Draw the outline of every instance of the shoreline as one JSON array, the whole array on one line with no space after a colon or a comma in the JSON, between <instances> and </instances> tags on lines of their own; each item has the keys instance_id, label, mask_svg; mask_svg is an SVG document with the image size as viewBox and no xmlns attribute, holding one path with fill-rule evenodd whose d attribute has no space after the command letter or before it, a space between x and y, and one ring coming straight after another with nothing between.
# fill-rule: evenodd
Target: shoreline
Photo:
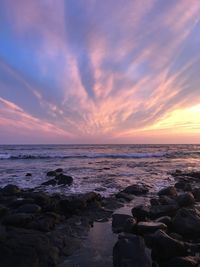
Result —
<instances>
[{"instance_id":1,"label":"shoreline","mask_svg":"<svg viewBox=\"0 0 200 267\"><path fill-rule=\"evenodd\" d=\"M93 192L70 197L58 194L50 195L43 192L34 192L34 190L23 190L13 185L8 185L0 190L0 229L1 233L0 244L0 259L2 266L28 266L32 267L43 266L64 266L65 259L81 248L91 228L95 222L100 223L111 221L112 213L119 214L112 217L113 232L125 234L119 234L119 239L113 249L114 266L120 266L126 253L118 249L125 240L129 240L130 246L133 246L133 236L140 238L138 242L142 242L144 248L148 246L152 251L154 264L162 264L156 266L174 266L168 265L167 260L184 261L191 261L199 263L199 259L195 255L200 252L199 247L195 244L200 241L200 230L196 230L197 234L197 239L190 235L186 236L178 230L174 231L174 227L170 226L173 222L175 217L185 208L187 217L192 217L187 214L187 210L193 210L192 216L196 219L195 223L200 223L200 215L196 211L200 197L200 191L198 187L200 179L200 172L183 173L178 171L174 174L175 182L175 187L170 186L168 189L162 189L158 196L156 192L148 195L148 187L144 185L140 186L135 184L108 198L101 197L101 195ZM155 244L159 238L163 238L182 248L181 253L171 255L160 259L156 253ZM128 209L132 207L132 215L127 215L121 216L120 207L123 209L124 205ZM145 254L144 251L140 251L149 260L146 262L152 262L151 256ZM165 216L169 218L157 222L158 218ZM138 206L137 199L141 198L141 202ZM179 259L181 255L182 258L193 257L189 259ZM130 261L134 260L130 254ZM148 200L152 203L148 206ZM197 265L186 265L189 266L199 266ZM116 260L116 250L118 255ZM180 224L182 228L185 225ZM191 252L188 252L188 247ZM154 247L152 250L152 243Z\"/></svg>"}]
</instances>

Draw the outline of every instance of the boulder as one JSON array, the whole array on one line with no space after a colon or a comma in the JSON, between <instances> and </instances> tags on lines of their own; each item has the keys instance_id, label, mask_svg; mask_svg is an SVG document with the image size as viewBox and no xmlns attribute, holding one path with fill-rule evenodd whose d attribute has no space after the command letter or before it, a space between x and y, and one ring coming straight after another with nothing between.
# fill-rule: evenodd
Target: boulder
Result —
<instances>
[{"instance_id":1,"label":"boulder","mask_svg":"<svg viewBox=\"0 0 200 267\"><path fill-rule=\"evenodd\" d=\"M9 209L5 206L0 204L0 218L6 214L7 213Z\"/></svg>"},{"instance_id":2,"label":"boulder","mask_svg":"<svg viewBox=\"0 0 200 267\"><path fill-rule=\"evenodd\" d=\"M48 186L50 185L55 186L57 184L57 180L55 178L53 179L52 179L42 183L41 185Z\"/></svg>"},{"instance_id":3,"label":"boulder","mask_svg":"<svg viewBox=\"0 0 200 267\"><path fill-rule=\"evenodd\" d=\"M144 234L150 234L155 232L160 229L163 230L167 230L167 225L163 224L165 223L158 222L154 222L151 221L147 222L139 222L136 227L138 233L143 235Z\"/></svg>"},{"instance_id":4,"label":"boulder","mask_svg":"<svg viewBox=\"0 0 200 267\"><path fill-rule=\"evenodd\" d=\"M179 206L175 204L171 205L165 205L155 206L151 206L149 214L149 217L152 219L156 219L163 216L170 216L170 217L174 216L179 208Z\"/></svg>"},{"instance_id":5,"label":"boulder","mask_svg":"<svg viewBox=\"0 0 200 267\"><path fill-rule=\"evenodd\" d=\"M26 173L26 175L24 176L29 177L33 175L30 173Z\"/></svg>"},{"instance_id":6,"label":"boulder","mask_svg":"<svg viewBox=\"0 0 200 267\"><path fill-rule=\"evenodd\" d=\"M172 226L175 232L176 232L185 237L196 238L200 237L200 212L195 209L181 208L177 213L172 222Z\"/></svg>"},{"instance_id":7,"label":"boulder","mask_svg":"<svg viewBox=\"0 0 200 267\"><path fill-rule=\"evenodd\" d=\"M192 191L194 197L197 202L200 202L200 188L194 188Z\"/></svg>"},{"instance_id":8,"label":"boulder","mask_svg":"<svg viewBox=\"0 0 200 267\"><path fill-rule=\"evenodd\" d=\"M129 202L130 201L134 199L134 196L130 194L124 192L120 192L115 195L116 197L117 198L121 198Z\"/></svg>"},{"instance_id":9,"label":"boulder","mask_svg":"<svg viewBox=\"0 0 200 267\"><path fill-rule=\"evenodd\" d=\"M53 176L54 178L57 174L56 171L48 171L46 175L49 176Z\"/></svg>"},{"instance_id":10,"label":"boulder","mask_svg":"<svg viewBox=\"0 0 200 267\"><path fill-rule=\"evenodd\" d=\"M41 207L39 205L35 204L25 204L21 206L17 209L18 214L19 213L39 213L41 211Z\"/></svg>"},{"instance_id":11,"label":"boulder","mask_svg":"<svg viewBox=\"0 0 200 267\"><path fill-rule=\"evenodd\" d=\"M134 266L137 267L151 267L152 265L151 259L146 249L144 241L142 237L130 234L119 235L119 239L115 245L113 249L113 266L116 267Z\"/></svg>"},{"instance_id":12,"label":"boulder","mask_svg":"<svg viewBox=\"0 0 200 267\"><path fill-rule=\"evenodd\" d=\"M171 186L164 188L159 191L158 194L159 196L166 195L164 196L176 197L177 196L177 192L175 187L174 186Z\"/></svg>"},{"instance_id":13,"label":"boulder","mask_svg":"<svg viewBox=\"0 0 200 267\"><path fill-rule=\"evenodd\" d=\"M73 178L70 176L68 176L63 174L59 174L55 179L57 180L57 184L60 185L71 185L73 181Z\"/></svg>"},{"instance_id":14,"label":"boulder","mask_svg":"<svg viewBox=\"0 0 200 267\"><path fill-rule=\"evenodd\" d=\"M194 204L195 204L195 200L194 196L191 192L187 192L187 193L180 194L177 198L177 201L180 207L185 207L190 206Z\"/></svg>"},{"instance_id":15,"label":"boulder","mask_svg":"<svg viewBox=\"0 0 200 267\"><path fill-rule=\"evenodd\" d=\"M160 205L172 205L177 204L175 200L175 198L172 198L168 196L162 195L158 197L160 198L159 199Z\"/></svg>"},{"instance_id":16,"label":"boulder","mask_svg":"<svg viewBox=\"0 0 200 267\"><path fill-rule=\"evenodd\" d=\"M163 231L161 230L156 231L151 237L151 238L152 258L159 262L168 260L174 257L181 256L187 256L187 248L183 242L172 238Z\"/></svg>"},{"instance_id":17,"label":"boulder","mask_svg":"<svg viewBox=\"0 0 200 267\"><path fill-rule=\"evenodd\" d=\"M132 216L124 214L113 214L112 217L112 226L113 232L117 233L122 232L127 224L127 220L129 219L133 219Z\"/></svg>"},{"instance_id":18,"label":"boulder","mask_svg":"<svg viewBox=\"0 0 200 267\"><path fill-rule=\"evenodd\" d=\"M18 213L14 214L16 213L12 214L9 214L4 217L2 221L3 226L4 225L8 225L18 227L26 228L30 221L31 222L33 220L33 216L29 214Z\"/></svg>"},{"instance_id":19,"label":"boulder","mask_svg":"<svg viewBox=\"0 0 200 267\"><path fill-rule=\"evenodd\" d=\"M192 187L190 183L188 182L180 181L176 183L175 186L176 188L184 191L192 191Z\"/></svg>"},{"instance_id":20,"label":"boulder","mask_svg":"<svg viewBox=\"0 0 200 267\"><path fill-rule=\"evenodd\" d=\"M58 168L54 171L57 173L62 173L63 171L63 169L62 168Z\"/></svg>"},{"instance_id":21,"label":"boulder","mask_svg":"<svg viewBox=\"0 0 200 267\"><path fill-rule=\"evenodd\" d=\"M143 205L138 205L134 207L131 212L132 212L133 217L137 219L139 221L143 221L150 216L150 210L149 206Z\"/></svg>"},{"instance_id":22,"label":"boulder","mask_svg":"<svg viewBox=\"0 0 200 267\"><path fill-rule=\"evenodd\" d=\"M142 185L135 184L131 185L125 188L122 192L129 194L138 195L142 195L148 193L149 191L148 187L146 185Z\"/></svg>"},{"instance_id":23,"label":"boulder","mask_svg":"<svg viewBox=\"0 0 200 267\"><path fill-rule=\"evenodd\" d=\"M11 195L15 195L19 193L21 192L19 191L21 191L19 187L15 185L10 184L1 189L1 193L4 195L9 195L7 196Z\"/></svg>"},{"instance_id":24,"label":"boulder","mask_svg":"<svg viewBox=\"0 0 200 267\"><path fill-rule=\"evenodd\" d=\"M167 262L162 264L161 267L199 267L200 260L199 257L195 257L190 256L186 257L177 257L172 259Z\"/></svg>"},{"instance_id":25,"label":"boulder","mask_svg":"<svg viewBox=\"0 0 200 267\"><path fill-rule=\"evenodd\" d=\"M169 216L162 216L163 217L159 217L157 220L156 218L156 222L165 223L163 224L167 225L167 227L170 227L172 223L172 218Z\"/></svg>"}]
</instances>

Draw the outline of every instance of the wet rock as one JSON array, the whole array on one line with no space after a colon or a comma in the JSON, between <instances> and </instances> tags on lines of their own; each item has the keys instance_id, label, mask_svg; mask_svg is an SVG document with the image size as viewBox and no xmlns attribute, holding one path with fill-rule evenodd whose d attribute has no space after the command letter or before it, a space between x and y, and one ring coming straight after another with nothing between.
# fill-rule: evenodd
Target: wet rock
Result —
<instances>
[{"instance_id":1,"label":"wet rock","mask_svg":"<svg viewBox=\"0 0 200 267\"><path fill-rule=\"evenodd\" d=\"M4 217L2 221L2 224L5 225L10 225L12 226L26 228L29 222L31 222L33 220L33 216L29 214L25 214L21 213L20 215L20 213L16 214L15 213L13 214L9 214Z\"/></svg>"},{"instance_id":2,"label":"wet rock","mask_svg":"<svg viewBox=\"0 0 200 267\"><path fill-rule=\"evenodd\" d=\"M41 185L48 186L50 185L55 186L57 184L57 180L55 178L53 179L52 179L42 183Z\"/></svg>"},{"instance_id":3,"label":"wet rock","mask_svg":"<svg viewBox=\"0 0 200 267\"><path fill-rule=\"evenodd\" d=\"M196 201L200 202L200 188L194 188L192 192Z\"/></svg>"},{"instance_id":4,"label":"wet rock","mask_svg":"<svg viewBox=\"0 0 200 267\"><path fill-rule=\"evenodd\" d=\"M176 197L177 196L177 192L175 187L171 186L164 188L159 191L158 194L159 196L163 196L163 195L172 197Z\"/></svg>"},{"instance_id":5,"label":"wet rock","mask_svg":"<svg viewBox=\"0 0 200 267\"><path fill-rule=\"evenodd\" d=\"M195 203L195 199L193 194L190 192L188 193L184 193L179 195L176 200L177 200L178 203L180 207L185 207L193 205Z\"/></svg>"},{"instance_id":6,"label":"wet rock","mask_svg":"<svg viewBox=\"0 0 200 267\"><path fill-rule=\"evenodd\" d=\"M136 220L132 217L128 219L127 219L125 224L124 227L123 231L126 233L135 233L136 231Z\"/></svg>"},{"instance_id":7,"label":"wet rock","mask_svg":"<svg viewBox=\"0 0 200 267\"><path fill-rule=\"evenodd\" d=\"M116 198L121 198L129 202L130 200L131 202L134 198L134 196L130 194L124 192L120 192L116 194Z\"/></svg>"},{"instance_id":8,"label":"wet rock","mask_svg":"<svg viewBox=\"0 0 200 267\"><path fill-rule=\"evenodd\" d=\"M139 267L151 267L152 265L151 259L146 249L144 241L142 237L130 234L119 235L119 239L115 245L113 251L113 266L116 267L136 266Z\"/></svg>"},{"instance_id":9,"label":"wet rock","mask_svg":"<svg viewBox=\"0 0 200 267\"><path fill-rule=\"evenodd\" d=\"M167 230L167 225L163 224L165 223L157 222L152 222L148 221L150 222L139 222L137 225L137 232L140 234L148 234L153 233L160 229L163 230Z\"/></svg>"},{"instance_id":10,"label":"wet rock","mask_svg":"<svg viewBox=\"0 0 200 267\"><path fill-rule=\"evenodd\" d=\"M150 199L150 202L152 206L156 206L161 204L159 200L160 199L155 198L151 198L153 199Z\"/></svg>"},{"instance_id":11,"label":"wet rock","mask_svg":"<svg viewBox=\"0 0 200 267\"><path fill-rule=\"evenodd\" d=\"M112 226L113 232L118 233L123 231L127 223L128 218L129 219L132 219L132 216L124 214L113 214L112 217Z\"/></svg>"},{"instance_id":12,"label":"wet rock","mask_svg":"<svg viewBox=\"0 0 200 267\"><path fill-rule=\"evenodd\" d=\"M14 195L20 193L21 190L20 190L18 186L10 184L1 189L1 193L4 195L9 195L7 196L11 195Z\"/></svg>"},{"instance_id":13,"label":"wet rock","mask_svg":"<svg viewBox=\"0 0 200 267\"><path fill-rule=\"evenodd\" d=\"M156 218L156 222L158 222L163 223L169 227L171 226L172 222L172 218L168 216L163 216L161 217L157 219Z\"/></svg>"},{"instance_id":14,"label":"wet rock","mask_svg":"<svg viewBox=\"0 0 200 267\"><path fill-rule=\"evenodd\" d=\"M189 256L187 257L177 257L172 259L167 262L162 264L161 267L198 267L200 262L200 261L199 257L195 257Z\"/></svg>"},{"instance_id":15,"label":"wet rock","mask_svg":"<svg viewBox=\"0 0 200 267\"><path fill-rule=\"evenodd\" d=\"M30 173L26 173L26 175L24 176L29 177L33 175Z\"/></svg>"},{"instance_id":16,"label":"wet rock","mask_svg":"<svg viewBox=\"0 0 200 267\"><path fill-rule=\"evenodd\" d=\"M122 192L129 194L138 195L142 195L148 193L149 191L148 187L146 185L142 185L135 184L131 185L125 188Z\"/></svg>"},{"instance_id":17,"label":"wet rock","mask_svg":"<svg viewBox=\"0 0 200 267\"><path fill-rule=\"evenodd\" d=\"M53 244L48 236L38 231L18 228L9 228L6 233L7 237L4 241L0 242L0 258L1 266L8 267L12 266L19 267L36 267L41 266L45 267L52 266L52 267L57 265L59 261L59 251Z\"/></svg>"},{"instance_id":18,"label":"wet rock","mask_svg":"<svg viewBox=\"0 0 200 267\"><path fill-rule=\"evenodd\" d=\"M63 169L62 168L58 168L54 171L57 173L62 173L63 171Z\"/></svg>"},{"instance_id":19,"label":"wet rock","mask_svg":"<svg viewBox=\"0 0 200 267\"><path fill-rule=\"evenodd\" d=\"M46 175L49 176L56 176L57 175L56 171L48 171Z\"/></svg>"},{"instance_id":20,"label":"wet rock","mask_svg":"<svg viewBox=\"0 0 200 267\"><path fill-rule=\"evenodd\" d=\"M149 217L152 219L156 219L163 216L170 216L170 217L174 216L179 208L179 206L177 205L161 205L159 206L151 206L150 211Z\"/></svg>"},{"instance_id":21,"label":"wet rock","mask_svg":"<svg viewBox=\"0 0 200 267\"><path fill-rule=\"evenodd\" d=\"M165 261L170 259L174 257L181 256L187 256L187 248L184 243L185 242L182 242L172 238L164 232L161 230L159 230L151 236L152 257L152 258L159 262L160 261Z\"/></svg>"},{"instance_id":22,"label":"wet rock","mask_svg":"<svg viewBox=\"0 0 200 267\"><path fill-rule=\"evenodd\" d=\"M176 183L175 186L177 189L180 189L184 191L192 191L192 187L190 183L188 182L180 181Z\"/></svg>"},{"instance_id":23,"label":"wet rock","mask_svg":"<svg viewBox=\"0 0 200 267\"><path fill-rule=\"evenodd\" d=\"M21 206L17 209L18 214L19 213L39 213L41 211L41 207L39 205L33 204L25 204Z\"/></svg>"},{"instance_id":24,"label":"wet rock","mask_svg":"<svg viewBox=\"0 0 200 267\"><path fill-rule=\"evenodd\" d=\"M169 236L173 238L174 239L181 241L183 241L183 237L180 235L176 233L172 232L168 234L170 235Z\"/></svg>"},{"instance_id":25,"label":"wet rock","mask_svg":"<svg viewBox=\"0 0 200 267\"><path fill-rule=\"evenodd\" d=\"M196 238L200 237L200 213L195 209L193 209L183 208L179 210L173 220L172 224L174 231L178 233L184 237L187 237Z\"/></svg>"},{"instance_id":26,"label":"wet rock","mask_svg":"<svg viewBox=\"0 0 200 267\"><path fill-rule=\"evenodd\" d=\"M159 197L160 205L172 205L177 204L175 200L175 199L172 198L168 196L162 195Z\"/></svg>"},{"instance_id":27,"label":"wet rock","mask_svg":"<svg viewBox=\"0 0 200 267\"><path fill-rule=\"evenodd\" d=\"M73 182L73 178L71 176L63 175L65 174L61 174L59 175L55 178L57 182L58 185L71 185Z\"/></svg>"},{"instance_id":28,"label":"wet rock","mask_svg":"<svg viewBox=\"0 0 200 267\"><path fill-rule=\"evenodd\" d=\"M0 204L0 218L5 215L8 211L9 209L3 205Z\"/></svg>"},{"instance_id":29,"label":"wet rock","mask_svg":"<svg viewBox=\"0 0 200 267\"><path fill-rule=\"evenodd\" d=\"M131 212L132 212L133 217L137 219L139 221L143 221L150 216L150 208L148 206L144 205L138 205L134 207Z\"/></svg>"}]
</instances>

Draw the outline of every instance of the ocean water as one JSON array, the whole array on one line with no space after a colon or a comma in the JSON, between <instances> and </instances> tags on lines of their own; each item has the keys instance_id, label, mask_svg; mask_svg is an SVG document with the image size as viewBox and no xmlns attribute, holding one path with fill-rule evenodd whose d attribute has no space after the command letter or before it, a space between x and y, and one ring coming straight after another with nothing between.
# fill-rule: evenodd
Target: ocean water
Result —
<instances>
[{"instance_id":1,"label":"ocean water","mask_svg":"<svg viewBox=\"0 0 200 267\"><path fill-rule=\"evenodd\" d=\"M39 188L50 193L59 192L65 194L71 194L82 193L90 191L95 191L105 196L112 194L133 183L148 184L152 191L158 190L165 185L173 183L173 178L170 173L176 169L187 170L200 170L200 145L0 145L0 187L10 183L15 184L23 188L32 188L39 187L41 183L50 179L46 175L47 171L59 168L63 168L65 174L73 176L74 181L72 186L45 186ZM26 176L27 172L32 173L31 177Z\"/></svg>"}]
</instances>

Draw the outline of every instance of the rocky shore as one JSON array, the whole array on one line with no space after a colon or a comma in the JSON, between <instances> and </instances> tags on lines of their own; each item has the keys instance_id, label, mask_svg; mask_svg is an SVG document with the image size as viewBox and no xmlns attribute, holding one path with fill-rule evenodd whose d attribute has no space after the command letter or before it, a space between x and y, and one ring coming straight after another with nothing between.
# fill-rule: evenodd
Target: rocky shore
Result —
<instances>
[{"instance_id":1,"label":"rocky shore","mask_svg":"<svg viewBox=\"0 0 200 267\"><path fill-rule=\"evenodd\" d=\"M5 267L26 267L57 266L68 256L72 254L81 247L83 238L92 226L95 221L102 222L108 221L112 216L112 227L114 232L119 234L118 240L113 249L113 267L125 267L129 266L146 267L154 266L167 267L182 267L199 266L200 240L200 191L199 186L200 172L185 173L177 170L173 175L176 181L175 185L164 188L158 192L149 194L149 186L133 184L112 197L106 198L95 192L71 196L56 194L50 195L42 191L42 186L52 186L57 185L70 186L73 182L73 178L62 173L62 168L47 173L47 181L35 189L24 190L14 185L8 185L0 189L0 266ZM128 202L132 204L132 216L113 212L118 208ZM146 196L147 200L141 205L135 205L135 199L139 196Z\"/></svg>"}]
</instances>

